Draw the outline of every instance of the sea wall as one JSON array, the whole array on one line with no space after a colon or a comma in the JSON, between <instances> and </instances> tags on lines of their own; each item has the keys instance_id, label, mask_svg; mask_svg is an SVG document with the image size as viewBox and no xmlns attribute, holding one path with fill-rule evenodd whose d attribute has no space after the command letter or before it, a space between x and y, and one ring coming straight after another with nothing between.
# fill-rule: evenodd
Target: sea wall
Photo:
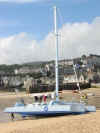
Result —
<instances>
[{"instance_id":1,"label":"sea wall","mask_svg":"<svg viewBox=\"0 0 100 133\"><path fill-rule=\"evenodd\" d=\"M51 85L41 84L42 85L37 85L33 87L35 88L30 88L30 93L36 93L45 92L54 91L55 89L55 85ZM68 84L63 84L59 86L59 91L66 90L78 90L77 84L75 83L66 83ZM90 88L91 86L91 84L89 83L80 83L80 88L83 89Z\"/></svg>"}]
</instances>

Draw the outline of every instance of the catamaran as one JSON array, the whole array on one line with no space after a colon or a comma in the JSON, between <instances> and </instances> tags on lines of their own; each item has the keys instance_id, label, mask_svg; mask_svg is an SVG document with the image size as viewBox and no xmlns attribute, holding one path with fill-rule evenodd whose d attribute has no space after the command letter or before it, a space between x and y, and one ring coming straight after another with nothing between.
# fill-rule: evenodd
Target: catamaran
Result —
<instances>
[{"instance_id":1,"label":"catamaran","mask_svg":"<svg viewBox=\"0 0 100 133\"><path fill-rule=\"evenodd\" d=\"M56 100L51 100L50 102L46 103L38 103L36 102L31 104L27 104L25 105L24 103L20 102L21 103L17 103L12 107L8 107L3 111L6 113L10 113L12 116L12 118L14 114L18 114L22 116L22 117L26 117L29 116L27 117L31 116L29 117L36 116L53 116L73 114L82 114L88 112L94 112L96 111L96 107L94 106L89 105L85 105L85 103L81 102L77 102L73 101L69 102L61 101L59 98L58 92L59 88L59 84L58 63L58 39L57 22L57 9L55 5L54 10L54 33L55 37L56 51L55 69L55 73L56 77L55 75L56 85L55 93L56 95Z\"/></svg>"}]
</instances>

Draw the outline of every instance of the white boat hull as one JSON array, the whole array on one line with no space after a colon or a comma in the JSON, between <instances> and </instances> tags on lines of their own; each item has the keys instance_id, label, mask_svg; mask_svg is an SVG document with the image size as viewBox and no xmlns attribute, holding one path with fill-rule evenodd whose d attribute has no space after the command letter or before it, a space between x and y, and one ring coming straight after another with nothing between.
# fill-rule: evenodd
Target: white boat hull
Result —
<instances>
[{"instance_id":1,"label":"white boat hull","mask_svg":"<svg viewBox=\"0 0 100 133\"><path fill-rule=\"evenodd\" d=\"M80 114L88 112L92 112L96 111L95 107L93 106L85 106L84 104L80 103L76 103L70 102L72 103L67 103L57 102L53 101L51 105L51 103L49 104L30 104L23 106L18 106L6 108L4 111L6 113L12 113L19 114L23 116L55 116L60 115L75 114Z\"/></svg>"}]
</instances>

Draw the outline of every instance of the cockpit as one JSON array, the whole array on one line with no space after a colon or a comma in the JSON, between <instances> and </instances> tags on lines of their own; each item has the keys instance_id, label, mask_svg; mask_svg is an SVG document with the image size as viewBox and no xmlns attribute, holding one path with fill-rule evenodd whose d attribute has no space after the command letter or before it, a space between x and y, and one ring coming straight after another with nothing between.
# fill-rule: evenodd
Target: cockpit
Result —
<instances>
[{"instance_id":1,"label":"cockpit","mask_svg":"<svg viewBox=\"0 0 100 133\"><path fill-rule=\"evenodd\" d=\"M50 101L49 105L65 105L65 103L61 101Z\"/></svg>"}]
</instances>

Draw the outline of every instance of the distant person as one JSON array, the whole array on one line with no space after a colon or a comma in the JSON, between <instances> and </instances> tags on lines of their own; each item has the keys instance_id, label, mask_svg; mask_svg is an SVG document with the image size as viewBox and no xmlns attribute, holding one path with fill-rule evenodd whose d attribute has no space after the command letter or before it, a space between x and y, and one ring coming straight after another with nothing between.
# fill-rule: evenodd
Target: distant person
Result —
<instances>
[{"instance_id":1,"label":"distant person","mask_svg":"<svg viewBox=\"0 0 100 133\"><path fill-rule=\"evenodd\" d=\"M43 101L46 102L47 98L48 97L44 95L43 97Z\"/></svg>"},{"instance_id":2,"label":"distant person","mask_svg":"<svg viewBox=\"0 0 100 133\"><path fill-rule=\"evenodd\" d=\"M81 99L87 104L88 104L88 97L86 93L83 94L85 95L82 95Z\"/></svg>"},{"instance_id":3,"label":"distant person","mask_svg":"<svg viewBox=\"0 0 100 133\"><path fill-rule=\"evenodd\" d=\"M11 119L13 122L14 118L14 113L11 113Z\"/></svg>"},{"instance_id":4,"label":"distant person","mask_svg":"<svg viewBox=\"0 0 100 133\"><path fill-rule=\"evenodd\" d=\"M34 96L35 102L38 102L38 97L36 96Z\"/></svg>"},{"instance_id":5,"label":"distant person","mask_svg":"<svg viewBox=\"0 0 100 133\"><path fill-rule=\"evenodd\" d=\"M40 102L42 102L43 96L40 96L39 100L40 98Z\"/></svg>"}]
</instances>

